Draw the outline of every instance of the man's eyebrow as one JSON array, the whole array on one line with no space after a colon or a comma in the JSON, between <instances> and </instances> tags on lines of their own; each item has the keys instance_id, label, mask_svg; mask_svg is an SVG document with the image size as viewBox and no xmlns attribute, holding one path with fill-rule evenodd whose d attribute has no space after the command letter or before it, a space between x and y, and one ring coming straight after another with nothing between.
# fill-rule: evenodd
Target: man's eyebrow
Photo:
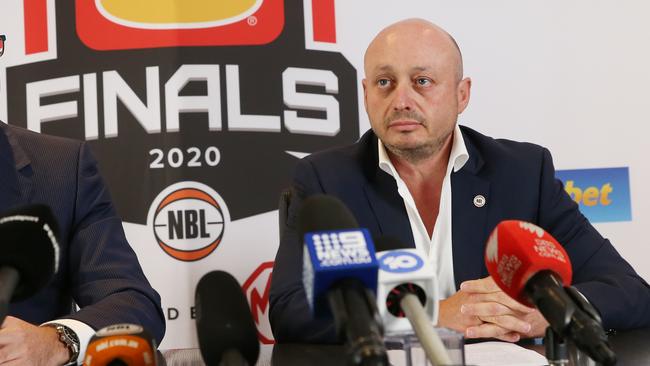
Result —
<instances>
[{"instance_id":1,"label":"man's eyebrow","mask_svg":"<svg viewBox=\"0 0 650 366\"><path fill-rule=\"evenodd\" d=\"M426 71L430 69L430 67L424 66L416 66L411 69L412 71L421 72Z\"/></svg>"},{"instance_id":2,"label":"man's eyebrow","mask_svg":"<svg viewBox=\"0 0 650 366\"><path fill-rule=\"evenodd\" d=\"M390 65L379 65L372 70L375 72L391 72L395 69Z\"/></svg>"}]
</instances>

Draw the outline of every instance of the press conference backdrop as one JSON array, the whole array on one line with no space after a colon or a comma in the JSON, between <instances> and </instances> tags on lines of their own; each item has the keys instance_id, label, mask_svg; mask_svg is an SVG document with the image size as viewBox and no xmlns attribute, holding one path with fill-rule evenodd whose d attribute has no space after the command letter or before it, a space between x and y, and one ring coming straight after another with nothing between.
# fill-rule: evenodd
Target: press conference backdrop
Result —
<instances>
[{"instance_id":1,"label":"press conference backdrop","mask_svg":"<svg viewBox=\"0 0 650 366\"><path fill-rule=\"evenodd\" d=\"M196 347L193 317L193 293L199 277L215 268L233 273L245 289L263 342L273 342L268 323L268 293L273 259L278 246L277 207L279 191L288 184L297 159L319 149L354 142L369 126L362 103L363 50L377 31L396 20L418 16L434 21L454 35L463 51L466 75L473 79L471 103L459 121L486 134L545 145L553 152L558 174L588 216L645 278L650 279L649 249L645 234L650 223L650 167L648 163L650 52L648 44L650 3L628 0L517 1L345 0L244 0L236 2L164 0L75 0L3 0L0 12L0 33L7 35L5 54L0 59L0 119L37 131L85 140L91 144L124 222L126 233L154 287L160 292L167 319L167 333L161 348Z\"/></svg>"}]
</instances>

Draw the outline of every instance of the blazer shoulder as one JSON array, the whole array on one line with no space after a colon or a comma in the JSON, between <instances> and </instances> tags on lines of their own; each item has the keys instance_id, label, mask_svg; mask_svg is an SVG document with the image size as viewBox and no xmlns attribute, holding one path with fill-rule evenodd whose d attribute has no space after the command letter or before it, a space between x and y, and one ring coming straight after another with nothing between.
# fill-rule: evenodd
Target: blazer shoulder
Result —
<instances>
[{"instance_id":1,"label":"blazer shoulder","mask_svg":"<svg viewBox=\"0 0 650 366\"><path fill-rule=\"evenodd\" d=\"M41 162L47 165L53 165L55 166L76 161L79 159L79 155L84 142L68 138L44 134L31 131L20 127L3 124L3 128L12 146L17 162L26 161L33 163L37 163Z\"/></svg>"},{"instance_id":2,"label":"blazer shoulder","mask_svg":"<svg viewBox=\"0 0 650 366\"><path fill-rule=\"evenodd\" d=\"M357 169L361 166L377 161L377 139L372 131L373 130L369 130L355 143L347 145L334 147L314 153L304 158L303 160L312 164L318 169L336 167L338 170Z\"/></svg>"},{"instance_id":3,"label":"blazer shoulder","mask_svg":"<svg viewBox=\"0 0 650 366\"><path fill-rule=\"evenodd\" d=\"M544 155L548 154L548 150L544 147L540 145L528 142L523 142L500 138L495 138L487 136L467 127L461 125L461 129L470 157L474 155L483 162L486 162L488 166L493 165L504 165L511 168L526 167L530 168L531 164L541 164Z\"/></svg>"}]
</instances>

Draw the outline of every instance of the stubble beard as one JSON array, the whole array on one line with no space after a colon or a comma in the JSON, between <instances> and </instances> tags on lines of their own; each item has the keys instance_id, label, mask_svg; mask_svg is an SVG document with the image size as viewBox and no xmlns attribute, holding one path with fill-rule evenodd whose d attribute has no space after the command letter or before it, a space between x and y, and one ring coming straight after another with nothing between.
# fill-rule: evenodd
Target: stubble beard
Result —
<instances>
[{"instance_id":1,"label":"stubble beard","mask_svg":"<svg viewBox=\"0 0 650 366\"><path fill-rule=\"evenodd\" d=\"M416 146L411 146L407 147L395 145L383 140L382 141L387 149L392 153L410 163L415 164L434 156L442 149L450 136L453 133L455 124L447 131L444 132L430 141L426 141ZM427 122L424 117L413 111L405 111L401 112L397 112L392 114L384 121L384 125L387 126L394 120L400 118L405 118L415 120L422 124L426 129L427 125Z\"/></svg>"}]
</instances>

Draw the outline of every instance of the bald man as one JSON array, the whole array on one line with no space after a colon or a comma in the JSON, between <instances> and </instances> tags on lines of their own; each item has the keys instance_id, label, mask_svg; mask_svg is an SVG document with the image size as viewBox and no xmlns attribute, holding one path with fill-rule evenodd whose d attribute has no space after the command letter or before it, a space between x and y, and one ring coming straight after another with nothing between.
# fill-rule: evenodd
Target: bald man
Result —
<instances>
[{"instance_id":1,"label":"bald man","mask_svg":"<svg viewBox=\"0 0 650 366\"><path fill-rule=\"evenodd\" d=\"M545 229L566 247L574 269L574 284L599 311L606 328L620 329L650 326L650 287L599 233L593 228L555 178L551 155L545 148L531 144L490 138L456 122L469 103L472 80L464 78L461 52L453 38L440 27L422 19L409 19L391 25L380 32L369 45L364 58L364 103L372 128L353 145L313 154L298 163L293 180L294 197L275 262L270 297L270 321L277 342L337 342L332 322L312 318L302 285L302 243L297 233L296 216L303 199L314 194L328 194L338 197L348 206L362 227L368 228L374 235L395 237L408 246L422 249L428 256L428 263L437 273L441 295L438 325L462 332L469 338L496 338L514 342L523 337L541 336L548 324L537 310L520 305L502 292L488 275L483 259L485 244L492 229L503 219L518 219L534 223Z\"/></svg>"}]
</instances>

